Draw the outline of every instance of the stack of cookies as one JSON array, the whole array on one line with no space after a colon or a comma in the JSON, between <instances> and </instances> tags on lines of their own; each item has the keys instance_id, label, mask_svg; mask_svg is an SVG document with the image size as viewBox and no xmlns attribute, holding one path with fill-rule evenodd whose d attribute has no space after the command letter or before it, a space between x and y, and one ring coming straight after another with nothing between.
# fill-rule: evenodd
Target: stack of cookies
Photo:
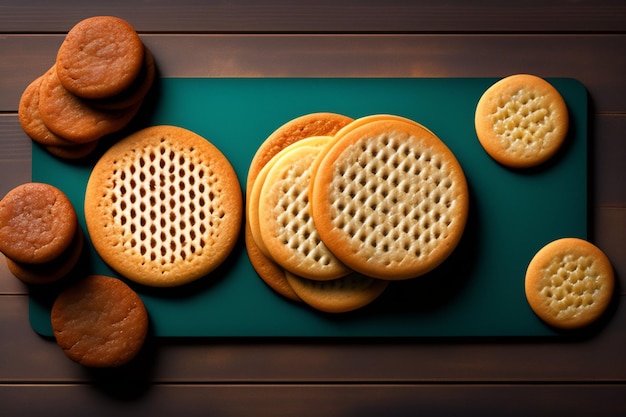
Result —
<instances>
[{"instance_id":1,"label":"stack of cookies","mask_svg":"<svg viewBox=\"0 0 626 417\"><path fill-rule=\"evenodd\" d=\"M27 284L47 284L55 282L69 274L78 262L83 248L83 235L78 223L76 212L70 201L64 193L56 187L42 183L25 183L9 191L0 201L0 251L5 255L8 268L13 275Z\"/></svg>"},{"instance_id":2,"label":"stack of cookies","mask_svg":"<svg viewBox=\"0 0 626 417\"><path fill-rule=\"evenodd\" d=\"M96 16L81 21L70 30L59 49L55 63L47 72L36 79L25 89L20 100L18 113L21 126L28 135L52 154L65 159L79 159L91 153L101 138L124 128L137 113L155 78L155 64L152 56L132 26L120 18L109 16Z\"/></svg>"},{"instance_id":3,"label":"stack of cookies","mask_svg":"<svg viewBox=\"0 0 626 417\"><path fill-rule=\"evenodd\" d=\"M460 241L467 219L469 196L463 170L453 154L434 133L412 120L392 115L376 115L350 120L331 114L312 114L290 121L267 139L253 160L248 182L247 219L247 245L253 266L264 280L290 298L300 300L322 311L341 312L363 307L378 297L391 281L415 278L435 268L449 256ZM321 125L323 118L342 121L340 128L325 132L301 127L311 123ZM275 268L258 268L273 263ZM306 136L305 131L317 134ZM284 132L297 132L291 136ZM268 149L274 154L268 157Z\"/></svg>"}]
</instances>

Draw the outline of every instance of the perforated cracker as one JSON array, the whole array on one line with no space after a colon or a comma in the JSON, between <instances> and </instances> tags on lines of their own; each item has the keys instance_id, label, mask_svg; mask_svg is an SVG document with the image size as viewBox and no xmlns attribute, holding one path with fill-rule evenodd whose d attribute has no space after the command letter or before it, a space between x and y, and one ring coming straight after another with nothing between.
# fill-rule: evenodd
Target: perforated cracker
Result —
<instances>
[{"instance_id":1,"label":"perforated cracker","mask_svg":"<svg viewBox=\"0 0 626 417\"><path fill-rule=\"evenodd\" d=\"M525 280L525 290L528 301L534 312L543 320L553 326L561 328L577 328L585 326L596 320L605 311L612 296L614 285L614 274L608 258L596 247L585 240L573 238L565 238L551 242L538 251L529 264Z\"/></svg>"},{"instance_id":2,"label":"perforated cracker","mask_svg":"<svg viewBox=\"0 0 626 417\"><path fill-rule=\"evenodd\" d=\"M259 227L261 238L271 257L287 270L297 275L316 280L325 280L338 278L350 272L328 249L319 236L309 209L309 185L311 180L310 169L319 152L320 147L311 146L311 139L306 139L290 146L277 155L276 160L272 159L271 166L261 189L258 209ZM316 140L321 144L327 143L331 138L326 137Z\"/></svg>"},{"instance_id":3,"label":"perforated cracker","mask_svg":"<svg viewBox=\"0 0 626 417\"><path fill-rule=\"evenodd\" d=\"M564 141L567 133L569 120L567 107L562 97L554 87L542 78L526 74L519 74L502 79L487 89L478 102L475 115L475 125L478 138L485 151L499 162L505 165L518 168L534 166L543 163L556 153Z\"/></svg>"},{"instance_id":4,"label":"perforated cracker","mask_svg":"<svg viewBox=\"0 0 626 417\"><path fill-rule=\"evenodd\" d=\"M189 282L208 274L225 260L237 240L242 214L242 199L240 187L234 170L224 155L208 141L188 130L172 126L155 126L136 133L119 142L103 155L94 168L87 186L85 201L85 213L88 230L97 251L112 268L132 280L151 286L172 286Z\"/></svg>"},{"instance_id":5,"label":"perforated cracker","mask_svg":"<svg viewBox=\"0 0 626 417\"><path fill-rule=\"evenodd\" d=\"M349 267L366 275L384 279L407 279L421 275L433 269L449 256L460 241L467 219L469 199L467 185L461 166L452 153L431 131L417 124L394 120L383 120L369 123L345 135L324 157L315 176L312 197L314 220L322 239L334 254Z\"/></svg>"}]
</instances>

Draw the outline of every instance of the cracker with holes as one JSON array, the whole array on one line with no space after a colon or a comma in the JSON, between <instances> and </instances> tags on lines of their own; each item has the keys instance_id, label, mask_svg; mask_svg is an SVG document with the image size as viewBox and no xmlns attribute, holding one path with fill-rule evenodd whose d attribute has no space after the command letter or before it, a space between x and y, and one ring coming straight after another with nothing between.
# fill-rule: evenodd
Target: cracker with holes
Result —
<instances>
[{"instance_id":1,"label":"cracker with holes","mask_svg":"<svg viewBox=\"0 0 626 417\"><path fill-rule=\"evenodd\" d=\"M312 280L327 280L339 278L351 272L333 254L320 239L310 212L309 196L310 170L322 146L328 143L333 138L327 136L304 139L291 145L278 154L266 165L268 169L262 182L255 183L254 190L258 190L258 222L261 246L265 247L270 257L289 272Z\"/></svg>"},{"instance_id":2,"label":"cracker with holes","mask_svg":"<svg viewBox=\"0 0 626 417\"><path fill-rule=\"evenodd\" d=\"M242 219L242 194L236 173L225 155L209 141L193 132L176 126L153 126L132 134L111 147L95 165L88 182L85 197L85 217L88 231L96 250L106 263L123 276L144 285L162 287L181 285L198 279L208 274L225 261L237 241Z\"/></svg>"},{"instance_id":3,"label":"cracker with holes","mask_svg":"<svg viewBox=\"0 0 626 417\"><path fill-rule=\"evenodd\" d=\"M543 78L527 74L518 74L501 79L486 90L479 100L475 113L475 129L481 145L492 158L502 164L514 168L527 168L541 164L551 158L561 147L566 137L569 125L569 117L566 104L559 92Z\"/></svg>"},{"instance_id":4,"label":"cracker with holes","mask_svg":"<svg viewBox=\"0 0 626 417\"><path fill-rule=\"evenodd\" d=\"M434 133L417 123L389 118L366 123L346 133L326 151L316 171L311 192L312 214L321 239L342 263L356 271L368 276L390 280L410 279L425 274L439 265L451 254L461 239L468 216L469 199L467 183L461 166L451 151Z\"/></svg>"},{"instance_id":5,"label":"cracker with holes","mask_svg":"<svg viewBox=\"0 0 626 417\"><path fill-rule=\"evenodd\" d=\"M598 247L587 241L576 238L562 238L549 243L537 252L528 266L525 278L525 292L529 305L538 317L553 327L568 329L580 328L595 322L606 310L612 297L615 283L614 273L609 259Z\"/></svg>"}]
</instances>

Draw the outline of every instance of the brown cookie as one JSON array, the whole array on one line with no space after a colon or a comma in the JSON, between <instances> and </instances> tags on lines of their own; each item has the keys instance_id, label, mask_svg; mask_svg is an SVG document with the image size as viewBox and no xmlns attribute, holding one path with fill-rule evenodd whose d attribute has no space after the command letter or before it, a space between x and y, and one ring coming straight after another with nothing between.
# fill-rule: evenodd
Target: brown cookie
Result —
<instances>
[{"instance_id":1,"label":"brown cookie","mask_svg":"<svg viewBox=\"0 0 626 417\"><path fill-rule=\"evenodd\" d=\"M49 262L41 264L26 264L17 262L9 258L6 258L7 266L9 270L15 277L28 284L40 285L41 284L48 284L59 281L70 273L78 263L83 247L84 237L81 229L77 226L76 235L70 246L60 256Z\"/></svg>"},{"instance_id":2,"label":"brown cookie","mask_svg":"<svg viewBox=\"0 0 626 417\"><path fill-rule=\"evenodd\" d=\"M77 216L71 202L61 190L49 184L31 182L23 184L9 191L0 202L0 251L16 262L27 263L44 263L49 262L61 255L70 245L74 238L77 226Z\"/></svg>"},{"instance_id":3,"label":"brown cookie","mask_svg":"<svg viewBox=\"0 0 626 417\"><path fill-rule=\"evenodd\" d=\"M574 329L589 325L600 317L608 307L614 291L615 281L613 269L607 256L598 248L590 242L576 238L562 238L549 243L539 250L528 265L525 280L525 292L529 305L538 317L552 326L565 329Z\"/></svg>"},{"instance_id":4,"label":"brown cookie","mask_svg":"<svg viewBox=\"0 0 626 417\"><path fill-rule=\"evenodd\" d=\"M339 114L322 112L309 114L298 117L287 122L275 130L260 146L252 160L248 172L246 188L246 196L250 195L256 178L261 170L271 159L275 155L283 149L291 144L308 137L333 135L345 125L353 120L349 117ZM250 235L250 228L247 220L245 227L247 253L254 268L264 282L278 293L292 300L299 300L298 296L291 290L285 278L284 271L262 253L256 245L254 240Z\"/></svg>"},{"instance_id":5,"label":"brown cookie","mask_svg":"<svg viewBox=\"0 0 626 417\"><path fill-rule=\"evenodd\" d=\"M89 100L89 104L105 110L122 110L133 106L142 101L153 85L156 75L156 67L153 55L146 46L144 56L144 63L138 76L133 83L128 88L114 96L101 99Z\"/></svg>"},{"instance_id":6,"label":"brown cookie","mask_svg":"<svg viewBox=\"0 0 626 417\"><path fill-rule=\"evenodd\" d=\"M27 135L35 141L43 145L48 146L63 147L76 145L74 143L67 140L54 133L46 126L41 117L39 110L39 92L43 76L40 76L30 83L24 91L20 99L18 110L18 116L21 127Z\"/></svg>"},{"instance_id":7,"label":"brown cookie","mask_svg":"<svg viewBox=\"0 0 626 417\"><path fill-rule=\"evenodd\" d=\"M96 108L68 91L60 83L54 66L45 74L40 86L39 105L39 111L42 120L51 131L69 141L80 144L90 142L122 129L131 121L141 107L141 103L135 104L129 108L121 110L109 111Z\"/></svg>"},{"instance_id":8,"label":"brown cookie","mask_svg":"<svg viewBox=\"0 0 626 417\"><path fill-rule=\"evenodd\" d=\"M149 325L148 313L140 297L127 285L119 279L103 276L93 275L85 278L62 291L53 304L51 312L51 322L54 336L58 344L69 358L83 366L96 368L117 367L128 363L139 353L146 339Z\"/></svg>"},{"instance_id":9,"label":"brown cookie","mask_svg":"<svg viewBox=\"0 0 626 417\"><path fill-rule=\"evenodd\" d=\"M538 165L546 161L556 153L566 138L569 122L569 118L566 104L557 90L544 79L530 74L518 74L501 79L484 92L477 105L475 115L475 127L478 138L485 151L495 160L504 165L515 168L524 168Z\"/></svg>"},{"instance_id":10,"label":"brown cookie","mask_svg":"<svg viewBox=\"0 0 626 417\"><path fill-rule=\"evenodd\" d=\"M153 126L139 131L121 140L104 153L93 169L86 188L84 209L87 228L95 249L107 264L124 276L141 284L160 287L181 285L200 278L210 273L226 259L234 247L239 235L243 212L242 192L235 171L225 155L206 139L188 130L174 126Z\"/></svg>"},{"instance_id":11,"label":"brown cookie","mask_svg":"<svg viewBox=\"0 0 626 417\"><path fill-rule=\"evenodd\" d=\"M109 16L95 16L83 20L76 24L68 33L58 51L56 61L60 83L70 92L80 97L91 99L97 99L114 96L129 88L137 77L144 61L144 46L139 36L133 27L126 21L117 17Z\"/></svg>"}]
</instances>

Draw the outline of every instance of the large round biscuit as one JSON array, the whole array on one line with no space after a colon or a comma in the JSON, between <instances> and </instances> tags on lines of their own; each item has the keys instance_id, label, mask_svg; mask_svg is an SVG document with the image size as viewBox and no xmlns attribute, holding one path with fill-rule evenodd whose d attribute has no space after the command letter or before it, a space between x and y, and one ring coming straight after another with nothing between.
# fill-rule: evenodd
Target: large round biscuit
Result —
<instances>
[{"instance_id":1,"label":"large round biscuit","mask_svg":"<svg viewBox=\"0 0 626 417\"><path fill-rule=\"evenodd\" d=\"M242 219L242 200L241 189L235 172L228 160L213 144L191 131L175 126L153 126L135 133L115 144L98 161L88 181L85 198L85 214L88 231L95 248L102 258L116 271L134 281L151 286L176 286L201 278L213 270L225 260L237 241Z\"/></svg>"},{"instance_id":2,"label":"large round biscuit","mask_svg":"<svg viewBox=\"0 0 626 417\"><path fill-rule=\"evenodd\" d=\"M529 305L539 318L556 328L571 329L586 326L597 320L607 308L612 297L615 284L614 273L609 259L598 247L587 241L577 238L562 238L549 243L539 250L528 265L525 278L525 292Z\"/></svg>"},{"instance_id":3,"label":"large round biscuit","mask_svg":"<svg viewBox=\"0 0 626 417\"><path fill-rule=\"evenodd\" d=\"M311 201L314 220L321 238L331 251L348 267L365 275L392 280L413 278L430 271L446 259L456 247L462 236L467 219L469 203L468 188L462 168L453 154L439 138L421 125L398 120L380 120L368 123L351 131L336 142L323 158L315 175Z\"/></svg>"},{"instance_id":4,"label":"large round biscuit","mask_svg":"<svg viewBox=\"0 0 626 417\"><path fill-rule=\"evenodd\" d=\"M261 190L258 211L261 239L273 259L291 273L310 279L319 280L336 279L350 272L333 254L321 240L310 213L309 193L310 175L309 171L319 152L319 147L301 145L311 141L303 140L285 148L287 152L276 159L268 173ZM326 137L320 143L326 143L332 138Z\"/></svg>"},{"instance_id":5,"label":"large round biscuit","mask_svg":"<svg viewBox=\"0 0 626 417\"><path fill-rule=\"evenodd\" d=\"M339 129L353 120L348 117L340 114L324 112L303 115L290 120L276 129L259 147L250 164L247 178L246 191L246 197L250 194L256 178L263 167L270 161L273 156L289 145L303 139L314 136L334 135ZM250 231L249 222L245 222L245 239L247 252L252 266L263 281L276 292L289 299L299 302L299 298L292 290L286 280L284 270L267 257L256 245Z\"/></svg>"},{"instance_id":6,"label":"large round biscuit","mask_svg":"<svg viewBox=\"0 0 626 417\"><path fill-rule=\"evenodd\" d=\"M543 163L555 154L564 142L568 130L569 118L566 104L557 90L545 80L537 76L526 74L518 74L501 79L485 91L477 105L475 115L475 127L478 138L485 151L498 162L514 168L522 168L534 166Z\"/></svg>"}]
</instances>

